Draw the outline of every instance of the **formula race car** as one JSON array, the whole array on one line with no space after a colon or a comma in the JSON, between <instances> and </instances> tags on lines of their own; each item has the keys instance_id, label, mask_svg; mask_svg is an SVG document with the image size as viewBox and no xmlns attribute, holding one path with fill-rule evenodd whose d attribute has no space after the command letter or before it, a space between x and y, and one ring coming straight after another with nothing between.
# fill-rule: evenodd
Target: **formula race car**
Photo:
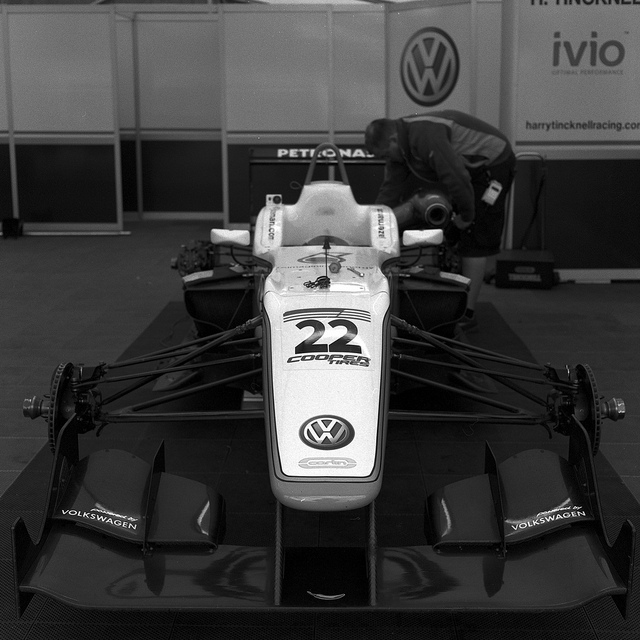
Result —
<instances>
[{"instance_id":1,"label":"formula race car","mask_svg":"<svg viewBox=\"0 0 640 640\"><path fill-rule=\"evenodd\" d=\"M451 209L439 199L429 228L399 231L391 208L356 203L337 146L323 143L314 152L298 202L287 206L274 197L262 208L252 230L212 229L210 242L197 244L179 259L186 309L193 322L193 334L148 354L93 366L63 363L55 369L48 395L25 400L24 415L46 420L53 462L44 520L35 542L20 518L13 527L14 566L20 610L36 592L84 608L176 610L275 609L540 611L575 607L602 597L612 597L624 615L630 593L634 550L634 526L627 520L612 544L604 526L594 462L603 420L624 418L624 401L600 397L591 367L582 363L557 369L476 347L456 328L466 306L468 279L442 269L442 242ZM387 436L408 423L434 437L435 449L443 432L479 435L481 468L465 463L427 494L417 544L379 544L375 505L384 483ZM220 429L250 421L262 424L275 521L266 545L239 544L224 497L213 485L226 456L208 443ZM341 535L357 520L365 522L365 535L337 545L323 540L302 544L288 525L298 514L351 516ZM550 447L534 446L498 457L489 441L502 430L539 430ZM196 424L198 437L178 441L190 465L188 477L170 472L172 432ZM317 163L332 163L340 180L312 181ZM139 455L143 442L159 440L156 453L147 459ZM123 447L100 446L111 430L128 435L115 438ZM446 460L463 454L451 435ZM261 490L246 472L246 497ZM266 529L259 520L244 528ZM131 434L145 426L140 442Z\"/></svg>"}]
</instances>

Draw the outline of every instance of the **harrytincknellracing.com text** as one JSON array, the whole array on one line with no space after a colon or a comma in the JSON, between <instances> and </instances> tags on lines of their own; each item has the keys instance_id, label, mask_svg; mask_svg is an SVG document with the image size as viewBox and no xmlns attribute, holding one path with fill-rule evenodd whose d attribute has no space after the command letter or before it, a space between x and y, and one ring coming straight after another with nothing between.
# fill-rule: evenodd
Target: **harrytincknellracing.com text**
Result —
<instances>
[{"instance_id":1,"label":"harrytincknellracing.com text","mask_svg":"<svg viewBox=\"0 0 640 640\"><path fill-rule=\"evenodd\" d=\"M525 128L528 130L542 131L546 132L553 131L567 131L574 130L579 131L583 130L598 131L596 130L621 132L631 130L640 130L640 122L626 122L607 120L557 120L535 121L525 120Z\"/></svg>"}]
</instances>

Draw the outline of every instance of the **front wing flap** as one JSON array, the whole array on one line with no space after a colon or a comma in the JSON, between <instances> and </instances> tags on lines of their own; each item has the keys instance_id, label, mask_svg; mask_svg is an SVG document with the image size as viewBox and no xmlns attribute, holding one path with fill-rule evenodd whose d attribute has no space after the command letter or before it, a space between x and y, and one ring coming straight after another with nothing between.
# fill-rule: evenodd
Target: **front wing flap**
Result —
<instances>
[{"instance_id":1,"label":"front wing flap","mask_svg":"<svg viewBox=\"0 0 640 640\"><path fill-rule=\"evenodd\" d=\"M158 548L147 556L120 540L106 538L57 522L20 580L19 590L22 597L37 593L51 596L67 604L94 609L219 610L242 608L289 608L294 601L297 608L331 607L376 610L442 610L529 611L560 610L575 607L605 596L615 597L623 610L629 584L619 569L627 560L634 533L627 523L613 548L605 549L594 529L567 528L548 537L520 545L503 557L492 550L478 550L467 553L438 553L432 546L382 547L375 550L374 571L369 573L368 598L364 599L347 588L342 549L331 549L340 562L328 563L326 553L321 564L307 562L301 588L287 589L289 580L300 583L300 573L284 574L276 581L278 548L220 545L213 553L194 548ZM340 601L318 601L305 596L324 575L337 593L345 595ZM362 576L366 575L366 557L362 554ZM27 534L18 526L14 532L20 538ZM308 559L313 559L313 550L309 550Z\"/></svg>"},{"instance_id":2,"label":"front wing flap","mask_svg":"<svg viewBox=\"0 0 640 640\"><path fill-rule=\"evenodd\" d=\"M487 481L481 484L487 513L503 517L503 528L483 525L488 534L479 540L477 532L465 541L459 532L473 531L474 512L470 509L466 528L453 525L460 516L449 511L452 538L447 539L446 518L426 514L427 544L421 546L377 547L375 527L375 504L369 505L369 535L367 548L287 548L282 535L282 506L277 508L274 546L263 547L223 545L223 522L199 519L192 507L215 494L198 488L185 503L195 520L181 506L175 514L186 523L173 522L166 538L148 536L143 541L126 539L113 525L88 528L81 518L59 517L62 510L85 499L92 477L74 456L78 440L73 418L61 431L51 480L65 476L66 465L86 471L72 476L65 493L55 481L40 537L34 544L21 518L13 526L14 569L18 609L22 613L34 593L47 595L74 606L99 609L206 610L323 608L381 610L537 611L569 609L610 595L624 615L631 587L635 532L629 520L624 524L615 543L610 545L602 524L588 438L581 426L573 438L568 462L550 456L550 464L539 469L562 495L565 491L589 517L562 518L563 529L542 527L532 536L535 526L516 527L515 533L526 532L524 538L508 540L509 517L517 491L502 491L504 483L514 482L513 461L502 464L502 474L487 455ZM156 460L144 491L152 490L160 465ZM313 593L329 584L335 596L316 598ZM142 522L153 522L154 510L147 506ZM533 465L522 467L534 486ZM113 453L97 452L96 465ZM448 497L446 492L430 496L432 511L438 495ZM537 462L546 458L546 452L530 457ZM179 495L171 494L172 502L180 501ZM146 525L147 534L158 530ZM223 511L216 514L223 521Z\"/></svg>"}]
</instances>

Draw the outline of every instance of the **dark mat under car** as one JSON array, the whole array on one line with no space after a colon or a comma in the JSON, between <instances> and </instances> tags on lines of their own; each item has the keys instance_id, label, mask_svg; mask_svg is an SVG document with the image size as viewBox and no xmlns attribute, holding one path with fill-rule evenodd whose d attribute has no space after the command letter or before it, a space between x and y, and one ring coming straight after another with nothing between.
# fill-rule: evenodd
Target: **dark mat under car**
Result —
<instances>
[{"instance_id":1,"label":"dark mat under car","mask_svg":"<svg viewBox=\"0 0 640 640\"><path fill-rule=\"evenodd\" d=\"M207 612L97 611L73 608L36 594L22 618L17 620L11 558L11 526L20 515L34 538L37 533L46 497L52 453L44 446L0 499L0 636L3 640L140 638L176 640L206 638L350 640L400 638L422 638L450 640L493 640L499 638L629 640L640 637L640 608L637 588L632 596L626 622L609 597L572 610L551 613L413 612L376 611L340 612L282 612L274 608L267 611ZM225 543L252 546L273 546L275 502L270 490L263 424L255 419L212 426L204 423L119 425L108 425L98 439L92 432L81 437L81 452L107 448L122 448L148 460L162 439L166 443L166 470L208 484L224 495L227 505L227 530ZM500 457L532 445L550 446L542 428L481 426L428 429L410 422L390 423L385 462L385 480L377 503L378 545L425 545L423 529L424 503L427 494L452 480L481 471L486 440ZM286 521L293 538L309 542L306 546L342 546L360 542L367 536L363 518L356 512L345 519L344 514L292 512ZM602 452L595 457L608 536L614 541L625 519L640 525L640 507ZM522 360L533 360L529 351L491 304L480 306L481 330L469 336L471 344ZM128 358L178 341L190 326L182 303L170 303L121 357Z\"/></svg>"}]
</instances>

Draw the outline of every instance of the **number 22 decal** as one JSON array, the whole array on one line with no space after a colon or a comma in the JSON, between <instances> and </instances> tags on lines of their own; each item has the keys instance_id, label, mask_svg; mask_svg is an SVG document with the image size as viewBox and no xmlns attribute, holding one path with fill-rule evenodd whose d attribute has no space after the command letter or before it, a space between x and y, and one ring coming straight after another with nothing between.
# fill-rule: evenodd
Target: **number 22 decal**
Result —
<instances>
[{"instance_id":1,"label":"number 22 decal","mask_svg":"<svg viewBox=\"0 0 640 640\"><path fill-rule=\"evenodd\" d=\"M328 344L319 343L325 332L325 327L324 323L313 319L309 319L300 322L295 325L300 329L313 328L313 333L295 347L295 354L326 352L355 353L362 353L361 346L350 344L358 333L357 326L351 321L343 319L338 319L328 322L328 325L333 328L342 327L346 329L345 333L336 340Z\"/></svg>"}]
</instances>

